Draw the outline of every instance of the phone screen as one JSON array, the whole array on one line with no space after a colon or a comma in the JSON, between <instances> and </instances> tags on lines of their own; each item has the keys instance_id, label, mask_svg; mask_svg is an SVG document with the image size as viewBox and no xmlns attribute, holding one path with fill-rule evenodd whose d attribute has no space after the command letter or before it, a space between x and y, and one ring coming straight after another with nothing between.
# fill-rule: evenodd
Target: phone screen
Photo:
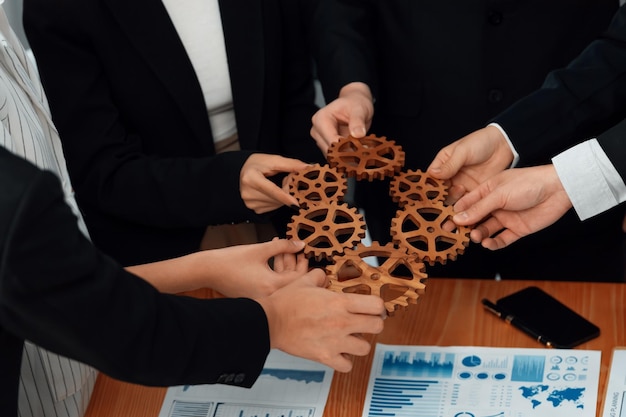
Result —
<instances>
[{"instance_id":1,"label":"phone screen","mask_svg":"<svg viewBox=\"0 0 626 417\"><path fill-rule=\"evenodd\" d=\"M533 331L536 336L542 335L542 339L548 341L550 345L556 348L571 348L599 336L601 330L592 323L553 297L537 287L529 287L500 299L496 302L496 306L505 314L514 317L525 327Z\"/></svg>"}]
</instances>

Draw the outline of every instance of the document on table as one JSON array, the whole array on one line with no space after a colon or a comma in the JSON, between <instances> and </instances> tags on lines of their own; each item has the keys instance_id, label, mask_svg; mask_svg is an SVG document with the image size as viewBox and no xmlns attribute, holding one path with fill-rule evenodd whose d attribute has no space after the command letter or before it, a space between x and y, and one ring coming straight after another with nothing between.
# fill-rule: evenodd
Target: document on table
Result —
<instances>
[{"instance_id":1,"label":"document on table","mask_svg":"<svg viewBox=\"0 0 626 417\"><path fill-rule=\"evenodd\" d=\"M259 378L250 389L219 384L182 386L168 388L159 417L322 417L327 400L333 375L333 369L311 361L292 356L277 350L272 349Z\"/></svg>"},{"instance_id":2,"label":"document on table","mask_svg":"<svg viewBox=\"0 0 626 417\"><path fill-rule=\"evenodd\" d=\"M626 347L620 347L613 350L609 375L606 390L602 417L626 417Z\"/></svg>"},{"instance_id":3,"label":"document on table","mask_svg":"<svg viewBox=\"0 0 626 417\"><path fill-rule=\"evenodd\" d=\"M399 416L462 417L595 417L597 405L601 352L585 350L467 347L409 346L377 344L364 405L363 417Z\"/></svg>"}]
</instances>

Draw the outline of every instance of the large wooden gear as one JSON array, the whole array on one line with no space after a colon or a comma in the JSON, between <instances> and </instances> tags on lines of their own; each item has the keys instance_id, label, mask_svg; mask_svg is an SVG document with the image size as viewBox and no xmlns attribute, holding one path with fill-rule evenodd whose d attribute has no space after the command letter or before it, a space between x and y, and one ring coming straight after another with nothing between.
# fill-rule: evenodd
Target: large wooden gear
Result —
<instances>
[{"instance_id":1,"label":"large wooden gear","mask_svg":"<svg viewBox=\"0 0 626 417\"><path fill-rule=\"evenodd\" d=\"M336 168L350 177L354 177L358 180L366 179L370 181L393 176L401 170L404 165L405 154L401 147L393 141L388 140L384 137L377 137L373 135L369 135L362 138L356 138L349 136L341 139L330 146L327 153L327 158L331 167Z\"/></svg>"},{"instance_id":2,"label":"large wooden gear","mask_svg":"<svg viewBox=\"0 0 626 417\"><path fill-rule=\"evenodd\" d=\"M417 254L419 258L432 265L439 263L445 264L449 260L456 260L457 255L464 253L465 248L469 245L470 238L469 236L470 228L465 226L456 226L451 219L454 214L453 208L445 205L441 202L425 202L421 204L406 205L403 209L397 211L396 216L392 221L390 233L395 244L407 248L408 252Z\"/></svg>"},{"instance_id":3,"label":"large wooden gear","mask_svg":"<svg viewBox=\"0 0 626 417\"><path fill-rule=\"evenodd\" d=\"M304 253L309 258L314 258L318 261L325 260L332 260L335 255L342 254L346 248L352 248L365 237L366 226L362 215L354 208L349 207L346 203L332 202L328 204L312 206L306 209L301 209L297 215L292 216L292 221L287 226L287 238L305 241Z\"/></svg>"},{"instance_id":4,"label":"large wooden gear","mask_svg":"<svg viewBox=\"0 0 626 417\"><path fill-rule=\"evenodd\" d=\"M330 279L330 289L339 292L377 295L385 301L385 307L389 315L393 315L396 310L400 308L406 309L410 303L415 304L425 288L423 281L427 278L423 263L419 262L416 255L408 255L406 249L399 249L390 243L383 246L377 242L373 242L371 247L367 247L360 244L354 249L347 249L343 255L335 258L332 265L327 266L327 274ZM378 266L373 266L364 260L372 255L385 260Z\"/></svg>"}]
</instances>

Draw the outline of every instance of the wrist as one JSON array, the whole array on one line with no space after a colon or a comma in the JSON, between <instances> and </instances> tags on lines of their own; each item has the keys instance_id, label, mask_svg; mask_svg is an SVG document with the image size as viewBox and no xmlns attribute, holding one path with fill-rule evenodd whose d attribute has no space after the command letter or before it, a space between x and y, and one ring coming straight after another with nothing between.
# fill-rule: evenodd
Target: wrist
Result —
<instances>
[{"instance_id":1,"label":"wrist","mask_svg":"<svg viewBox=\"0 0 626 417\"><path fill-rule=\"evenodd\" d=\"M357 94L362 96L371 102L373 102L373 98L372 95L371 90L368 85L362 82L352 82L342 87L339 93L339 97L344 97L350 95Z\"/></svg>"}]
</instances>

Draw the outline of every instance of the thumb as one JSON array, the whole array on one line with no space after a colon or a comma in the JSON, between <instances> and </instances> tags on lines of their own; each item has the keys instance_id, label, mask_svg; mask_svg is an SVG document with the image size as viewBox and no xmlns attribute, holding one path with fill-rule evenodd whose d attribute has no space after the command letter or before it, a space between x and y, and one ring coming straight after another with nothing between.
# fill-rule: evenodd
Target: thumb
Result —
<instances>
[{"instance_id":1,"label":"thumb","mask_svg":"<svg viewBox=\"0 0 626 417\"><path fill-rule=\"evenodd\" d=\"M449 179L458 173L458 171L466 164L466 156L455 143L440 150L433 161L428 168L427 172L434 177L440 179Z\"/></svg>"},{"instance_id":2,"label":"thumb","mask_svg":"<svg viewBox=\"0 0 626 417\"><path fill-rule=\"evenodd\" d=\"M273 256L285 253L297 253L303 250L305 246L305 242L297 240L287 239L283 239L275 238L270 241L265 242L270 256Z\"/></svg>"},{"instance_id":3,"label":"thumb","mask_svg":"<svg viewBox=\"0 0 626 417\"><path fill-rule=\"evenodd\" d=\"M313 268L308 272L304 275L300 281L303 285L308 286L313 286L320 287L324 288L328 286L329 282L328 278L326 274L323 269L319 268Z\"/></svg>"},{"instance_id":4,"label":"thumb","mask_svg":"<svg viewBox=\"0 0 626 417\"><path fill-rule=\"evenodd\" d=\"M366 123L366 117L365 110L361 109L357 110L353 110L349 122L349 127L350 135L356 138L361 138L365 136L367 132Z\"/></svg>"}]
</instances>

